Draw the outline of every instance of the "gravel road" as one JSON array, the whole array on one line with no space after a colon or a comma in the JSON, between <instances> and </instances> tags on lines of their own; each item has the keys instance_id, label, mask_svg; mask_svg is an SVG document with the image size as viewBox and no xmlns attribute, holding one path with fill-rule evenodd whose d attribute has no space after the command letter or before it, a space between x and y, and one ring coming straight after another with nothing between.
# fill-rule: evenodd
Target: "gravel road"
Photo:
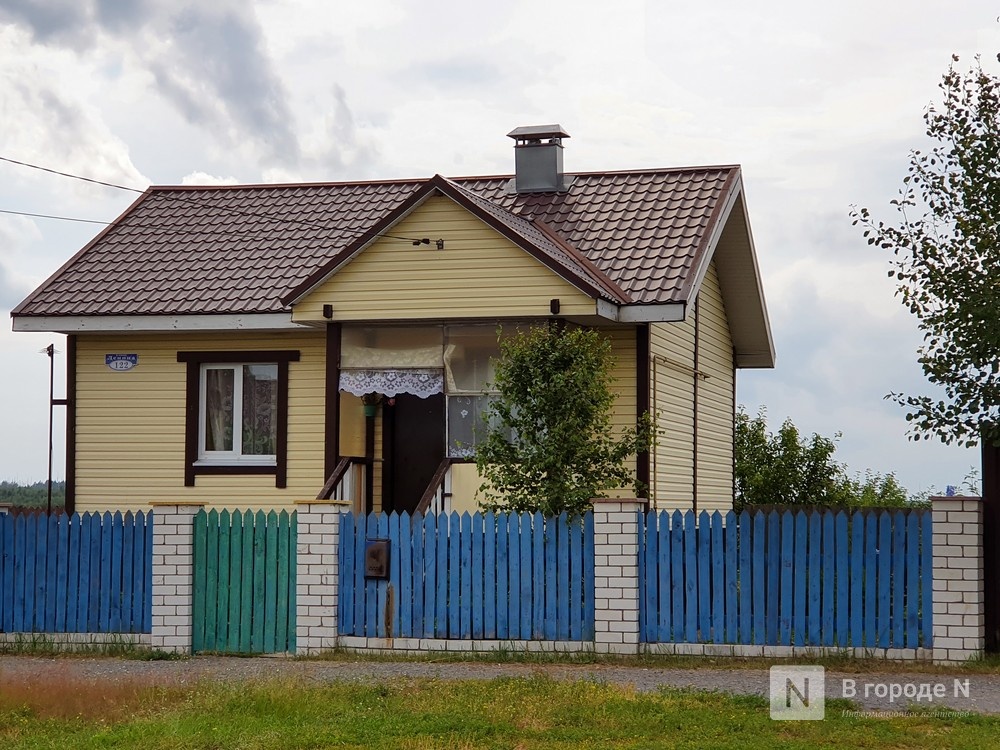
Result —
<instances>
[{"instance_id":1,"label":"gravel road","mask_svg":"<svg viewBox=\"0 0 1000 750\"><path fill-rule=\"evenodd\" d=\"M352 680L370 682L396 678L489 679L500 677L545 675L559 680L588 680L632 686L639 691L652 691L662 687L689 688L738 694L768 695L769 675L766 669L723 669L715 667L687 669L601 665L527 664L499 664L470 662L306 661L278 658L195 657L174 661L142 661L111 658L0 656L0 682L34 680L50 675L66 680L86 682L123 681L181 685L201 682L277 678L295 678L317 683ZM917 704L936 709L1000 714L1000 675L981 675L908 672L904 673L826 672L827 698L842 697L844 680L855 680L857 692L852 698L864 711L900 710L917 701L900 696L890 701L891 686L941 685L945 696ZM955 682L969 679L969 698L955 691ZM864 685L871 685L866 697Z\"/></svg>"}]
</instances>

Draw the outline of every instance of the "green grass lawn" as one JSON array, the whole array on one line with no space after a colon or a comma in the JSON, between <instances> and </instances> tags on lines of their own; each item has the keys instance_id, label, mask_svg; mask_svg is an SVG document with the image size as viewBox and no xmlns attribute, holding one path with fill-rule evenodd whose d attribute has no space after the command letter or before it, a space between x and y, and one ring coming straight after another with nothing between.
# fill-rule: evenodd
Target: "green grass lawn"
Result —
<instances>
[{"instance_id":1,"label":"green grass lawn","mask_svg":"<svg viewBox=\"0 0 1000 750\"><path fill-rule=\"evenodd\" d=\"M339 747L372 748L758 748L989 748L1000 734L1000 717L941 718L918 714L892 719L862 719L841 716L850 703L829 700L825 722L777 722L770 720L765 699L686 691L639 694L625 688L591 682L563 682L542 678L480 681L394 680L382 685L339 683L319 686L296 682L207 683L186 687L162 687L116 681L77 685L51 676L26 682L0 681L0 748L19 748L258 748L262 750Z\"/></svg>"}]
</instances>

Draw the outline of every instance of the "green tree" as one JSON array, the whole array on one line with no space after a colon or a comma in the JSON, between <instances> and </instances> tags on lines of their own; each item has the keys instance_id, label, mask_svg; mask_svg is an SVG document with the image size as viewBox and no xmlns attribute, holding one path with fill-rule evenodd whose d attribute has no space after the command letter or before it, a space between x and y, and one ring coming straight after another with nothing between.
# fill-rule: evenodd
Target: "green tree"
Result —
<instances>
[{"instance_id":1,"label":"green tree","mask_svg":"<svg viewBox=\"0 0 1000 750\"><path fill-rule=\"evenodd\" d=\"M907 174L894 205L899 223L875 221L866 207L852 212L855 224L861 223L869 243L893 252L891 276L897 280L896 294L919 322L924 339L917 356L927 380L943 389L943 398L890 392L887 397L906 408L911 440L936 437L946 444L974 445L981 436L994 443L1000 442L1000 310L997 304L1000 275L1000 80L982 69L979 57L967 73L954 69L959 58L955 55L940 85L943 101L929 106L924 115L927 135L935 144L927 151L912 150Z\"/></svg>"},{"instance_id":2,"label":"green tree","mask_svg":"<svg viewBox=\"0 0 1000 750\"><path fill-rule=\"evenodd\" d=\"M829 439L815 433L805 438L790 419L786 419L776 434L768 431L765 410L761 409L753 418L740 406L736 416L735 457L736 510L740 510L746 505L825 505L848 508L877 506L886 507L903 506L909 501L906 491L891 473L883 475L870 470L851 478L844 466L833 459L840 433Z\"/></svg>"},{"instance_id":3,"label":"green tree","mask_svg":"<svg viewBox=\"0 0 1000 750\"><path fill-rule=\"evenodd\" d=\"M650 447L654 433L648 413L641 416L636 427L616 433L610 420L615 397L611 389L613 361L610 343L595 330L578 329L564 330L546 326L523 331L501 340L494 385L499 395L491 404L486 438L477 446L476 461L483 482L484 508L507 511L540 511L549 516L566 511L573 515L591 508L591 500L609 489L631 485L635 481L625 463L629 457Z\"/></svg>"}]
</instances>

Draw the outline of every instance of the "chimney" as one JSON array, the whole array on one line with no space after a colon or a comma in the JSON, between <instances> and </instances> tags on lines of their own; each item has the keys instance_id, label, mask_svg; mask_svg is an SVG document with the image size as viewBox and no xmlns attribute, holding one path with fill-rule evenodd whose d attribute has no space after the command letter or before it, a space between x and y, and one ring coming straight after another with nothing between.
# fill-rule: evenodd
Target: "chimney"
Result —
<instances>
[{"instance_id":1,"label":"chimney","mask_svg":"<svg viewBox=\"0 0 1000 750\"><path fill-rule=\"evenodd\" d=\"M506 135L515 140L515 167L514 190L518 193L551 192L562 192L568 189L571 179L565 177L563 171L563 154L562 139L571 137L558 124L518 127Z\"/></svg>"}]
</instances>

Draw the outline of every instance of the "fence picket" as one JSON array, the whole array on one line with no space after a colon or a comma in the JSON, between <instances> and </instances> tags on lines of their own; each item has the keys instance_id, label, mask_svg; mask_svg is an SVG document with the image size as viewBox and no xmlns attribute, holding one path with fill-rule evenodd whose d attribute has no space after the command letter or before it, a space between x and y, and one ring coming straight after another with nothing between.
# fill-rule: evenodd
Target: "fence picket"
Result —
<instances>
[{"instance_id":1,"label":"fence picket","mask_svg":"<svg viewBox=\"0 0 1000 750\"><path fill-rule=\"evenodd\" d=\"M45 632L56 632L57 587L58 573L59 543L58 514L48 514L45 518L47 540L46 571L44 580L45 592L45 616L43 626ZM113 571L112 579L116 591L120 591L121 583L121 569L119 561L117 571ZM110 621L109 626L110 632L120 632L120 622ZM121 544L121 526L120 514L116 514L119 522L118 531L118 543ZM117 578L113 573L117 572Z\"/></svg>"},{"instance_id":2,"label":"fence picket","mask_svg":"<svg viewBox=\"0 0 1000 750\"><path fill-rule=\"evenodd\" d=\"M865 623L864 644L867 648L877 646L876 616L877 594L876 584L878 519L875 514L864 516L865 529L864 568L865 573L864 604L864 619Z\"/></svg>"},{"instance_id":3,"label":"fence picket","mask_svg":"<svg viewBox=\"0 0 1000 750\"><path fill-rule=\"evenodd\" d=\"M698 642L698 585L697 548L697 531L695 513L685 514L684 525L684 562L685 584L685 639L689 642Z\"/></svg>"},{"instance_id":4,"label":"fence picket","mask_svg":"<svg viewBox=\"0 0 1000 750\"><path fill-rule=\"evenodd\" d=\"M404 512L398 516L398 526L394 528L390 520L390 539L395 530L396 540L392 547L394 560L398 558L398 563L394 563L394 567L398 572L398 598L394 623L394 633L400 637L411 637L412 629L413 579L412 571L413 561L413 536L408 513Z\"/></svg>"},{"instance_id":5,"label":"fence picket","mask_svg":"<svg viewBox=\"0 0 1000 750\"><path fill-rule=\"evenodd\" d=\"M478 639L484 638L484 567L483 563L484 547L484 521L482 513L474 513L471 518L471 529L472 539L470 572L472 576L471 584L472 600L471 638Z\"/></svg>"},{"instance_id":6,"label":"fence picket","mask_svg":"<svg viewBox=\"0 0 1000 750\"><path fill-rule=\"evenodd\" d=\"M809 600L806 593L809 576L808 566L809 562L809 519L801 509L795 516L795 547L792 566L792 644L796 646L804 646L806 641L806 606Z\"/></svg>"},{"instance_id":7,"label":"fence picket","mask_svg":"<svg viewBox=\"0 0 1000 750\"><path fill-rule=\"evenodd\" d=\"M460 637L461 571L461 520L458 512L452 512L449 517L448 545L447 588L448 600L446 637L451 638Z\"/></svg>"},{"instance_id":8,"label":"fence picket","mask_svg":"<svg viewBox=\"0 0 1000 750\"><path fill-rule=\"evenodd\" d=\"M569 544L570 538L570 521L568 513L564 512L556 518L549 519L549 523L555 526L557 554L557 560L564 562L557 565L557 589L556 593L557 609L557 638L564 641L570 639L570 565L565 563L570 559L571 551Z\"/></svg>"},{"instance_id":9,"label":"fence picket","mask_svg":"<svg viewBox=\"0 0 1000 750\"><path fill-rule=\"evenodd\" d=\"M725 590L724 602L725 610L725 643L736 643L738 638L738 570L737 566L738 554L737 547L738 533L736 515L730 511L725 516L724 536L725 560L725 578L724 582Z\"/></svg>"},{"instance_id":10,"label":"fence picket","mask_svg":"<svg viewBox=\"0 0 1000 750\"><path fill-rule=\"evenodd\" d=\"M559 543L558 534L558 525L552 518L545 522L539 512L535 518L536 527L534 533L536 541L536 553L544 553L537 556L536 565L542 572L541 576L536 572L535 581L541 581L544 585L536 586L536 597L543 600L544 606L533 634L533 638L544 638L548 640L556 640L558 632L558 621L556 573L558 560L568 560L566 552Z\"/></svg>"},{"instance_id":11,"label":"fence picket","mask_svg":"<svg viewBox=\"0 0 1000 750\"><path fill-rule=\"evenodd\" d=\"M583 520L578 518L571 525L569 535L570 557L570 588L569 593L570 639L577 641L582 640L583 622L583 598L582 594L584 562L583 535Z\"/></svg>"},{"instance_id":12,"label":"fence picket","mask_svg":"<svg viewBox=\"0 0 1000 750\"><path fill-rule=\"evenodd\" d=\"M484 637L488 639L495 639L497 635L497 597L498 579L500 572L497 556L497 543L498 537L495 514L491 510L483 515L483 562L484 580L484 615L483 619Z\"/></svg>"},{"instance_id":13,"label":"fence picket","mask_svg":"<svg viewBox=\"0 0 1000 750\"><path fill-rule=\"evenodd\" d=\"M892 514L892 541L891 548L892 560L891 641L892 646L896 648L904 648L905 618L904 603L906 548L906 517L902 515Z\"/></svg>"},{"instance_id":14,"label":"fence picket","mask_svg":"<svg viewBox=\"0 0 1000 750\"><path fill-rule=\"evenodd\" d=\"M807 607L807 624L806 643L813 646L819 645L821 640L821 613L820 609L822 589L822 515L815 512L809 515L808 524L808 546ZM802 567L796 572L802 576Z\"/></svg>"},{"instance_id":15,"label":"fence picket","mask_svg":"<svg viewBox=\"0 0 1000 750\"><path fill-rule=\"evenodd\" d=\"M583 617L583 632L582 636L584 640L593 640L595 631L595 575L594 560L595 556L594 519L593 513L586 513L584 517L584 531L583 535L584 549L584 559L583 563L584 577L583 594L584 598Z\"/></svg>"},{"instance_id":16,"label":"fence picket","mask_svg":"<svg viewBox=\"0 0 1000 750\"><path fill-rule=\"evenodd\" d=\"M521 581L520 592L520 626L521 638L528 639L532 638L531 617L531 609L529 604L532 600L532 564L531 560L532 548L532 538L531 515L527 513L520 513L519 517L520 557L521 555L520 566Z\"/></svg>"},{"instance_id":17,"label":"fence picket","mask_svg":"<svg viewBox=\"0 0 1000 750\"><path fill-rule=\"evenodd\" d=\"M739 620L738 633L734 643L750 644L754 642L753 637L752 615L755 596L753 581L753 570L751 566L751 539L752 527L749 513L744 511L739 515L738 526L738 548L739 572L737 578L740 589L739 606Z\"/></svg>"},{"instance_id":18,"label":"fence picket","mask_svg":"<svg viewBox=\"0 0 1000 750\"><path fill-rule=\"evenodd\" d=\"M833 513L828 511L823 514L822 522L823 528L822 570L823 568L822 583L821 637L823 646L832 646L835 638L834 623L835 601L835 579L834 560L835 538L835 522Z\"/></svg>"},{"instance_id":19,"label":"fence picket","mask_svg":"<svg viewBox=\"0 0 1000 750\"><path fill-rule=\"evenodd\" d=\"M412 561L410 583L410 588L412 601L408 633L403 637L412 637L417 638L423 636L424 596L423 578L424 562L424 533L423 516L419 514L415 514L409 518L409 527L412 533Z\"/></svg>"},{"instance_id":20,"label":"fence picket","mask_svg":"<svg viewBox=\"0 0 1000 750\"><path fill-rule=\"evenodd\" d=\"M437 546L437 515L432 513L426 513L423 520L424 524L424 552L423 556L424 566L423 587L424 609L423 638L433 638L435 634L435 620L437 615L436 594L437 586L436 575L438 568L436 552Z\"/></svg>"},{"instance_id":21,"label":"fence picket","mask_svg":"<svg viewBox=\"0 0 1000 750\"><path fill-rule=\"evenodd\" d=\"M502 513L496 515L497 526L496 539L497 544L496 559L497 574L496 607L497 629L497 638L504 640L509 638L509 584L508 573L509 569L508 548L509 544L508 523L508 514Z\"/></svg>"},{"instance_id":22,"label":"fence picket","mask_svg":"<svg viewBox=\"0 0 1000 750\"><path fill-rule=\"evenodd\" d=\"M915 513L910 513L907 518L905 576L905 648L918 648L919 642L920 582L921 578L920 561L920 516Z\"/></svg>"},{"instance_id":23,"label":"fence picket","mask_svg":"<svg viewBox=\"0 0 1000 750\"><path fill-rule=\"evenodd\" d=\"M804 549L799 546L805 543L805 515L801 512L794 515L790 512L784 512L781 517L781 553L780 564L781 568L779 613L779 645L792 645L791 636L794 624L799 631L803 630L804 622L799 623L799 607L804 613L804 589L800 594L795 586L794 573L796 553ZM803 533L799 534L800 518ZM804 585L804 578L800 577L798 581Z\"/></svg>"},{"instance_id":24,"label":"fence picket","mask_svg":"<svg viewBox=\"0 0 1000 750\"><path fill-rule=\"evenodd\" d=\"M711 621L712 643L725 643L725 611L724 566L725 560L723 543L722 518L720 512L716 511L711 516L711 551L712 571L711 576L712 586L710 594L711 598Z\"/></svg>"},{"instance_id":25,"label":"fence picket","mask_svg":"<svg viewBox=\"0 0 1000 750\"><path fill-rule=\"evenodd\" d=\"M459 625L461 638L467 639L471 637L472 629L472 559L471 516L465 511L460 518L460 532L461 530L459 571L460 577L460 621Z\"/></svg>"},{"instance_id":26,"label":"fence picket","mask_svg":"<svg viewBox=\"0 0 1000 750\"><path fill-rule=\"evenodd\" d=\"M865 516L858 511L853 515L851 529L851 544L850 553L851 557L850 578L850 645L856 648L864 646L864 633L866 624L865 611L865 598L864 593L867 575L864 566L867 533Z\"/></svg>"},{"instance_id":27,"label":"fence picket","mask_svg":"<svg viewBox=\"0 0 1000 750\"><path fill-rule=\"evenodd\" d=\"M390 571L389 584L386 588L386 600L392 602L390 613L383 618L386 622L385 637L400 637L401 601L396 600L401 594L401 577L403 550L400 545L400 516L396 513L390 513L387 517L387 534L390 550L389 561Z\"/></svg>"},{"instance_id":28,"label":"fence picket","mask_svg":"<svg viewBox=\"0 0 1000 750\"><path fill-rule=\"evenodd\" d=\"M878 647L887 648L890 644L890 624L891 558L890 554L891 544L891 518L888 512L884 512L879 515L878 586L878 602L877 617Z\"/></svg>"},{"instance_id":29,"label":"fence picket","mask_svg":"<svg viewBox=\"0 0 1000 750\"><path fill-rule=\"evenodd\" d=\"M657 615L653 622L657 641L668 641L672 638L671 615L673 611L671 596L672 584L670 517L666 510L658 514L657 543L657 555L658 573L647 572L647 576L651 576L656 582L658 593Z\"/></svg>"},{"instance_id":30,"label":"fence picket","mask_svg":"<svg viewBox=\"0 0 1000 750\"><path fill-rule=\"evenodd\" d=\"M226 648L229 652L236 653L241 652L242 634L242 602L244 578L243 555L244 542L243 525L243 514L235 510L230 517L230 532L229 545L230 549L229 566L230 570L229 577L230 584L228 622Z\"/></svg>"},{"instance_id":31,"label":"fence picket","mask_svg":"<svg viewBox=\"0 0 1000 750\"><path fill-rule=\"evenodd\" d=\"M14 602L14 571L17 558L14 543L14 534L15 518L9 514L5 514L0 517L0 630L7 632L13 631ZM69 598L70 607L75 602L75 598Z\"/></svg>"}]
</instances>

